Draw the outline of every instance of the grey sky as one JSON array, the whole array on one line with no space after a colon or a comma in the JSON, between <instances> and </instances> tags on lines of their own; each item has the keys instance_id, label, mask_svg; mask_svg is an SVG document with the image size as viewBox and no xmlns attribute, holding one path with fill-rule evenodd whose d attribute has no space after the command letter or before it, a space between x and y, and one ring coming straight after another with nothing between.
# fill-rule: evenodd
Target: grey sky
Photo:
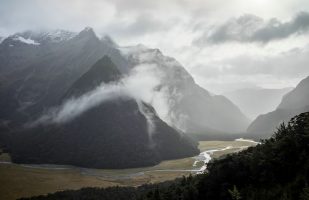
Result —
<instances>
[{"instance_id":1,"label":"grey sky","mask_svg":"<svg viewBox=\"0 0 309 200\"><path fill-rule=\"evenodd\" d=\"M307 33L309 30L309 12L299 12L291 20L286 22L282 22L276 18L273 18L267 21L265 21L261 18L257 16L248 14L235 18L230 19L225 23L214 28L215 29L206 30L204 34L199 38L194 41L194 44L199 45L207 45L204 43L220 43L232 41L245 42L258 42L265 43L269 42L273 40L283 39L295 34L301 35Z\"/></svg>"},{"instance_id":2,"label":"grey sky","mask_svg":"<svg viewBox=\"0 0 309 200\"><path fill-rule=\"evenodd\" d=\"M309 1L305 0L234 0L230 1L222 0L159 0L153 1L145 0L45 0L0 0L0 36L5 36L20 31L31 29L35 30L46 29L54 29L58 28L79 31L87 26L92 26L98 35L109 34L119 45L128 45L141 43L147 46L160 49L166 54L174 57L183 64L199 84L213 92L220 93L224 91L246 87L256 86L273 88L294 86L303 78L309 75L308 67L309 61L308 49L309 39Z\"/></svg>"}]
</instances>

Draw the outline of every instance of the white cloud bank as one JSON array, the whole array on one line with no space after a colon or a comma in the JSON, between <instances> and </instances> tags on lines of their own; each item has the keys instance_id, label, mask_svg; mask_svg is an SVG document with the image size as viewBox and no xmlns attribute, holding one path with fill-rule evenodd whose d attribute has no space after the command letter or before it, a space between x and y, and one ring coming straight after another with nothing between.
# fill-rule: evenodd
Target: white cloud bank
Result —
<instances>
[{"instance_id":1,"label":"white cloud bank","mask_svg":"<svg viewBox=\"0 0 309 200\"><path fill-rule=\"evenodd\" d=\"M105 102L110 101L116 99L135 99L137 102L140 110L145 116L148 122L150 134L154 130L154 126L151 120L153 116L149 115L148 110L143 109L142 102L153 104L154 102L157 104L166 105L166 101L161 94L157 94L156 88L160 83L160 79L158 78L158 74L156 74L156 66L152 64L141 64L143 65L136 66L129 75L123 78L117 82L107 84L103 83L97 87L90 91L78 97L71 98L67 100L61 105L57 107L52 108L46 113L29 126L35 126L39 124L65 123L77 117L82 114L88 110ZM153 101L155 97L156 101Z\"/></svg>"}]
</instances>

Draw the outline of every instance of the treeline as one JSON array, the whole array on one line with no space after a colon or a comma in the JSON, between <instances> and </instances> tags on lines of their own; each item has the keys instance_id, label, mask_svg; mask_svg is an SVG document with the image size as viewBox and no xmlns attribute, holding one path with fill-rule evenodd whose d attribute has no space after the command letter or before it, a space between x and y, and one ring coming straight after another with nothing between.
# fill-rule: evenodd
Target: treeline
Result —
<instances>
[{"instance_id":1,"label":"treeline","mask_svg":"<svg viewBox=\"0 0 309 200\"><path fill-rule=\"evenodd\" d=\"M287 124L282 124L274 135L269 139L261 141L261 144L238 153L229 155L221 159L215 160L208 165L208 172L202 175L190 176L170 182L159 184L141 186L137 188L121 187L116 187L104 189L92 188L83 189L76 191L69 191L59 192L45 196L30 198L33 199L99 199L131 200L237 200L244 199L253 200L309 200L309 113L304 113L295 117Z\"/></svg>"}]
</instances>

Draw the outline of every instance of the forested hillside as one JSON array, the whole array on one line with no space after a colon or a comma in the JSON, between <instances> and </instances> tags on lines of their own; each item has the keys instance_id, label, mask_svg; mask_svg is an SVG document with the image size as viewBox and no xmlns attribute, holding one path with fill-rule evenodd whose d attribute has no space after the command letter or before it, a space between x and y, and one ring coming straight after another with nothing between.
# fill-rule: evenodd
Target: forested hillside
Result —
<instances>
[{"instance_id":1,"label":"forested hillside","mask_svg":"<svg viewBox=\"0 0 309 200\"><path fill-rule=\"evenodd\" d=\"M308 184L309 178L309 112L294 117L288 124L282 124L270 139L264 140L258 145L236 154L230 155L212 162L208 166L208 170L205 174L187 177L170 182L151 185L145 185L138 188L125 188L117 187L104 189L92 188L88 188L76 191L70 191L58 192L47 196L35 197L31 199L112 199L116 200L124 199L128 200L133 199L161 200L166 199L171 200L175 199L192 200L209 200L250 199L254 200L295 199L301 199L306 200L309 196L309 188Z\"/></svg>"}]
</instances>

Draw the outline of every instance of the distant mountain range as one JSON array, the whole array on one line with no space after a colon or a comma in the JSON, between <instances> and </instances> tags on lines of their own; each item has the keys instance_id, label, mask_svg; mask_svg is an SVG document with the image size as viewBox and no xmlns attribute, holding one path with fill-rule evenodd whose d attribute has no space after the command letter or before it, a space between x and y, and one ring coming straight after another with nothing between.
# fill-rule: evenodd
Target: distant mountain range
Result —
<instances>
[{"instance_id":1,"label":"distant mountain range","mask_svg":"<svg viewBox=\"0 0 309 200\"><path fill-rule=\"evenodd\" d=\"M282 97L287 93L293 89L293 88L272 89L256 88L245 88L247 89L242 89L230 92L224 93L223 95L227 97L238 106L239 106L246 116L253 120L254 119L259 115L265 113L267 113L275 109L281 101Z\"/></svg>"},{"instance_id":2,"label":"distant mountain range","mask_svg":"<svg viewBox=\"0 0 309 200\"><path fill-rule=\"evenodd\" d=\"M11 151L13 160L17 162L71 164L90 167L118 168L151 165L165 159L176 158L198 154L197 144L188 139L182 132L190 133L211 134L218 132L233 133L244 132L249 121L236 105L223 96L213 96L206 90L197 85L191 76L175 59L165 56L157 49L150 49L140 45L129 47L120 47L109 37L98 38L91 28L86 28L79 33L60 30L48 32L37 32L29 31L15 34L4 39L0 46L0 131L0 145L7 147ZM148 98L136 97L130 93L142 93L142 89L148 87L137 80L135 89L127 93L124 89L127 83L123 80L141 71L145 72L146 81L155 78L157 82L147 92ZM106 89L116 89L110 93L106 93Z\"/></svg>"},{"instance_id":3,"label":"distant mountain range","mask_svg":"<svg viewBox=\"0 0 309 200\"><path fill-rule=\"evenodd\" d=\"M275 131L279 124L283 122L288 122L292 117L301 113L309 111L309 76L300 82L295 89L284 95L281 102L275 110L271 112L264 114L258 116L250 125L247 130L248 133L252 135L257 135L266 137L271 135L271 133Z\"/></svg>"}]
</instances>

